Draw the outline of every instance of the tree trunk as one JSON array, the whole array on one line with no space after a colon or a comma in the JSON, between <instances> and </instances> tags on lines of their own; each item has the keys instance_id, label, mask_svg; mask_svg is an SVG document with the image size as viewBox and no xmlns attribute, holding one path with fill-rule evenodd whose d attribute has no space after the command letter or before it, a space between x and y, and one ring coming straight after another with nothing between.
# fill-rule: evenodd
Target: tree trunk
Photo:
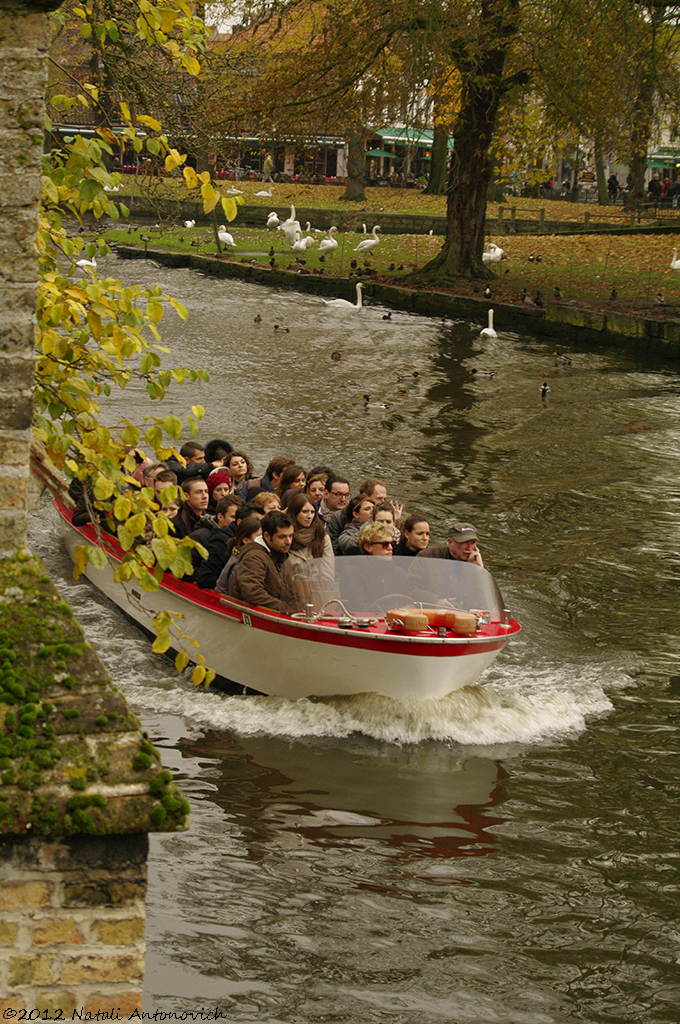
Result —
<instances>
[{"instance_id":1,"label":"tree trunk","mask_svg":"<svg viewBox=\"0 0 680 1024\"><path fill-rule=\"evenodd\" d=\"M465 53L456 53L456 63L462 79L461 105L453 129L455 144L450 166L447 189L447 225L443 249L422 271L420 276L435 280L462 276L479 278L496 276L482 261L488 187L493 173L493 164L489 151L497 121L499 104L507 86L503 76L506 59L519 27L519 0L483 0L479 34L467 43Z\"/></svg>"},{"instance_id":2,"label":"tree trunk","mask_svg":"<svg viewBox=\"0 0 680 1024\"><path fill-rule=\"evenodd\" d=\"M598 205L609 205L609 195L604 163L604 159L601 141L596 138L594 142L595 160L598 200Z\"/></svg>"},{"instance_id":3,"label":"tree trunk","mask_svg":"<svg viewBox=\"0 0 680 1024\"><path fill-rule=\"evenodd\" d=\"M643 79L635 102L633 128L631 135L631 155L629 161L629 173L627 179L629 189L625 202L626 207L635 207L645 199L645 180L647 168L647 160L648 148L652 133L652 127L654 116L654 86L651 74L645 74Z\"/></svg>"},{"instance_id":4,"label":"tree trunk","mask_svg":"<svg viewBox=\"0 0 680 1024\"><path fill-rule=\"evenodd\" d=\"M365 201L365 164L366 160L365 153L365 132L363 127L357 127L350 130L348 138L347 180L345 192L340 199L349 201L356 200Z\"/></svg>"},{"instance_id":5,"label":"tree trunk","mask_svg":"<svg viewBox=\"0 0 680 1024\"><path fill-rule=\"evenodd\" d=\"M435 122L430 174L429 181L422 193L437 195L443 194L446 190L448 155L448 143L449 133L447 125Z\"/></svg>"}]
</instances>

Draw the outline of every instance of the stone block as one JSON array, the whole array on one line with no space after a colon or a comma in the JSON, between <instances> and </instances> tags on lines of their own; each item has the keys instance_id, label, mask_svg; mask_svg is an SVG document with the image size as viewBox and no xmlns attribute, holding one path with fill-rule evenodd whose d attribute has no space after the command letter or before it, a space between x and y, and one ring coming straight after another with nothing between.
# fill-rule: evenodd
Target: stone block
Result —
<instances>
[{"instance_id":1,"label":"stone block","mask_svg":"<svg viewBox=\"0 0 680 1024\"><path fill-rule=\"evenodd\" d=\"M99 956L82 956L71 960L65 963L61 971L60 981L64 984L111 983L126 982L142 984L144 969L144 956L131 954L111 957Z\"/></svg>"},{"instance_id":2,"label":"stone block","mask_svg":"<svg viewBox=\"0 0 680 1024\"><path fill-rule=\"evenodd\" d=\"M146 895L146 882L121 882L109 876L98 881L83 881L64 884L64 906L71 907L85 907L118 906L127 905L136 900L144 900Z\"/></svg>"},{"instance_id":3,"label":"stone block","mask_svg":"<svg viewBox=\"0 0 680 1024\"><path fill-rule=\"evenodd\" d=\"M0 13L0 44L6 47L22 47L31 48L38 51L46 51L51 41L51 25L41 12L39 13L34 9L40 5L33 4L34 10L29 14L19 16L12 11ZM42 5L45 10L49 9L47 5Z\"/></svg>"},{"instance_id":4,"label":"stone block","mask_svg":"<svg viewBox=\"0 0 680 1024\"><path fill-rule=\"evenodd\" d=\"M45 918L36 928L33 935L33 946L41 946L58 944L73 945L80 945L84 941L74 918L56 919Z\"/></svg>"},{"instance_id":5,"label":"stone block","mask_svg":"<svg viewBox=\"0 0 680 1024\"><path fill-rule=\"evenodd\" d=\"M0 434L0 466L11 466L22 467L21 471L25 472L26 465L27 467L30 448L30 437L27 431L20 431L22 432Z\"/></svg>"},{"instance_id":6,"label":"stone block","mask_svg":"<svg viewBox=\"0 0 680 1024\"><path fill-rule=\"evenodd\" d=\"M13 321L17 315L23 312L28 316L34 317L37 298L37 268L34 267L32 282L21 282L14 284L7 284L0 293L0 314L10 313ZM0 320L0 324L11 323L9 318L4 317Z\"/></svg>"},{"instance_id":7,"label":"stone block","mask_svg":"<svg viewBox=\"0 0 680 1024\"><path fill-rule=\"evenodd\" d=\"M92 927L100 944L121 946L128 945L133 945L144 940L145 930L145 921L143 917L119 920L103 919L94 921Z\"/></svg>"},{"instance_id":8,"label":"stone block","mask_svg":"<svg viewBox=\"0 0 680 1024\"><path fill-rule=\"evenodd\" d=\"M74 1012L79 1006L74 993L66 990L59 990L55 991L44 991L37 994L34 1007L40 1012L42 1020L72 1020Z\"/></svg>"},{"instance_id":9,"label":"stone block","mask_svg":"<svg viewBox=\"0 0 680 1024\"><path fill-rule=\"evenodd\" d=\"M24 544L27 519L26 511L20 510L0 510L0 558L13 557ZM0 896L0 909L2 909L2 900Z\"/></svg>"},{"instance_id":10,"label":"stone block","mask_svg":"<svg viewBox=\"0 0 680 1024\"><path fill-rule=\"evenodd\" d=\"M13 946L16 941L18 930L18 924L15 922L0 920L0 946Z\"/></svg>"},{"instance_id":11,"label":"stone block","mask_svg":"<svg viewBox=\"0 0 680 1024\"><path fill-rule=\"evenodd\" d=\"M6 402L9 396L13 394L26 393L30 394L33 388L35 373L35 367L31 352L27 351L26 354L9 355L0 361L0 402Z\"/></svg>"},{"instance_id":12,"label":"stone block","mask_svg":"<svg viewBox=\"0 0 680 1024\"><path fill-rule=\"evenodd\" d=\"M14 354L15 352L24 353L33 352L35 344L36 323L33 315L27 311L26 315L19 315L11 322L4 318L0 319L0 355L7 353ZM4 283L0 293L6 289Z\"/></svg>"},{"instance_id":13,"label":"stone block","mask_svg":"<svg viewBox=\"0 0 680 1024\"><path fill-rule=\"evenodd\" d=\"M45 72L45 59L28 50L18 48L13 51L6 52L6 58L0 71L0 93L4 110L4 117L0 113L0 125L5 117L9 126L24 130L34 127L39 127L41 122L35 119L45 104L43 100Z\"/></svg>"},{"instance_id":14,"label":"stone block","mask_svg":"<svg viewBox=\"0 0 680 1024\"><path fill-rule=\"evenodd\" d=\"M5 509L20 509L24 507L27 482L27 477L22 473L17 472L16 476L11 476L4 474L0 474L0 508ZM2 402L0 399L0 430L4 429L2 421Z\"/></svg>"},{"instance_id":15,"label":"stone block","mask_svg":"<svg viewBox=\"0 0 680 1024\"><path fill-rule=\"evenodd\" d=\"M10 879L0 882L0 910L21 910L45 907L50 904L51 886L47 881L31 880L14 880Z\"/></svg>"},{"instance_id":16,"label":"stone block","mask_svg":"<svg viewBox=\"0 0 680 1024\"><path fill-rule=\"evenodd\" d=\"M23 251L18 254L7 254L0 253L0 280L5 287L7 283L14 283L29 282L35 279L36 251ZM0 190L3 186L2 175L0 175Z\"/></svg>"},{"instance_id":17,"label":"stone block","mask_svg":"<svg viewBox=\"0 0 680 1024\"><path fill-rule=\"evenodd\" d=\"M72 871L81 878L86 871L89 875L94 869L104 869L112 875L120 877L123 872L129 877L141 881L146 881L146 860L148 853L148 835L144 833L121 836L80 836L67 838L50 848L53 866L58 870Z\"/></svg>"},{"instance_id":18,"label":"stone block","mask_svg":"<svg viewBox=\"0 0 680 1024\"><path fill-rule=\"evenodd\" d=\"M0 1011L3 1015L5 1020L14 1018L14 1014L4 1017L5 1011L19 1011L27 1009L26 1004L22 998L12 995L5 997L0 996Z\"/></svg>"},{"instance_id":19,"label":"stone block","mask_svg":"<svg viewBox=\"0 0 680 1024\"><path fill-rule=\"evenodd\" d=\"M137 1015L141 1015L142 1009L142 993L137 991L129 991L127 992L116 992L115 996L106 997L100 996L91 996L85 1002L83 1007L86 1013L90 1014L90 1019L95 1019L98 1011L110 1013L112 1007L103 1005L107 997L111 1004L115 1006L116 1016L112 1015L108 1018L112 1020L129 1018L135 1010Z\"/></svg>"},{"instance_id":20,"label":"stone block","mask_svg":"<svg viewBox=\"0 0 680 1024\"><path fill-rule=\"evenodd\" d=\"M8 984L13 987L36 985L49 985L57 981L55 974L55 956L40 954L31 956L18 956L9 959Z\"/></svg>"}]
</instances>

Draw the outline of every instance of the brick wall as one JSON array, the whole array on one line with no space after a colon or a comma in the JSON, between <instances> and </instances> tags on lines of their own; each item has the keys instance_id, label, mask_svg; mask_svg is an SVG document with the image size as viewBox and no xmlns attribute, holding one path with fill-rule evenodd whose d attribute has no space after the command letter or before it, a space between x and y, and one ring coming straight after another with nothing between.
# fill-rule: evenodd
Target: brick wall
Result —
<instances>
[{"instance_id":1,"label":"brick wall","mask_svg":"<svg viewBox=\"0 0 680 1024\"><path fill-rule=\"evenodd\" d=\"M0 839L0 1010L39 1011L41 1019L72 1019L74 1014L109 1015L109 1019L127 1019L134 1010L140 1011L144 964L144 908L148 838L145 833L124 836L49 838L40 837Z\"/></svg>"}]
</instances>

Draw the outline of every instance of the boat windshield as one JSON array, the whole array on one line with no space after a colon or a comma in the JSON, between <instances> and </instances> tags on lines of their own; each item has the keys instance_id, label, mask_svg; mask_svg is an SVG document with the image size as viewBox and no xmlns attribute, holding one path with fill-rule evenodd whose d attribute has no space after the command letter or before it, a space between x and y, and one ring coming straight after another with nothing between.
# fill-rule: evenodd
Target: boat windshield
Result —
<instances>
[{"instance_id":1,"label":"boat windshield","mask_svg":"<svg viewBox=\"0 0 680 1024\"><path fill-rule=\"evenodd\" d=\"M477 565L447 559L396 557L345 556L332 559L324 558L307 561L296 566L294 572L296 589L305 609L317 615L326 609L333 617L343 613L337 604L338 600L352 616L382 617L390 609L407 607L440 608L488 613L483 618L488 622L504 622L506 617L502 596L491 574Z\"/></svg>"}]
</instances>

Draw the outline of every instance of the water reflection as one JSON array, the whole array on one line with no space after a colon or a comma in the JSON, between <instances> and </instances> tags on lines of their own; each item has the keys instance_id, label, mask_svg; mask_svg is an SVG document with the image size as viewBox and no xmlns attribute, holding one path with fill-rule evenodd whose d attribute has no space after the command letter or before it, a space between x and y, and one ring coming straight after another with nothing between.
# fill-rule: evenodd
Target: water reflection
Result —
<instances>
[{"instance_id":1,"label":"water reflection","mask_svg":"<svg viewBox=\"0 0 680 1024\"><path fill-rule=\"evenodd\" d=\"M302 741L294 743L271 737L239 739L219 733L209 733L193 741L182 741L183 756L215 760L215 788L211 797L241 827L248 855L256 859L262 856L262 846L274 842L282 848L300 849L312 846L343 845L347 840L364 839L389 847L389 858L396 863L408 862L414 855L420 859L477 856L494 849L495 839L486 829L503 821L491 810L503 803L503 768L492 760L464 755L439 744L426 744L407 750L381 747L354 739L344 744Z\"/></svg>"}]
</instances>

